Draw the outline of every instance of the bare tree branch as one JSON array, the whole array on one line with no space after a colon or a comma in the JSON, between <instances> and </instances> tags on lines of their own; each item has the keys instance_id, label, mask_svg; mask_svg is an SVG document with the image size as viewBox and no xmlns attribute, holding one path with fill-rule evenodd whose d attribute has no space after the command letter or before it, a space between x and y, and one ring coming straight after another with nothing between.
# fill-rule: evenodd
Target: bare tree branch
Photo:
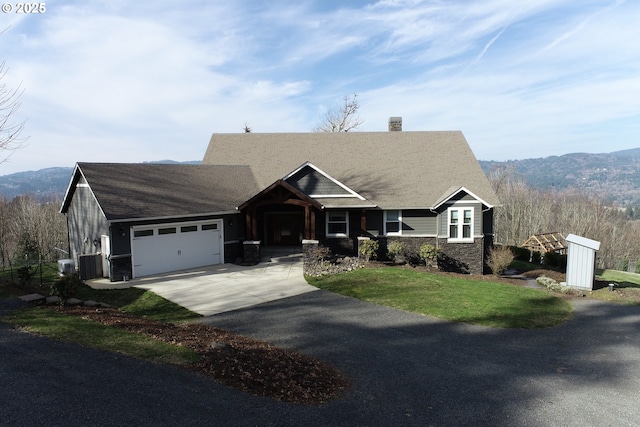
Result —
<instances>
[{"instance_id":1,"label":"bare tree branch","mask_svg":"<svg viewBox=\"0 0 640 427\"><path fill-rule=\"evenodd\" d=\"M360 107L359 103L357 100L357 94L354 94L353 97L345 96L343 105L339 107L336 107L328 111L318 125L314 128L314 132L347 132L360 126L364 121L357 114Z\"/></svg>"},{"instance_id":2,"label":"bare tree branch","mask_svg":"<svg viewBox=\"0 0 640 427\"><path fill-rule=\"evenodd\" d=\"M14 151L25 146L26 138L19 137L24 128L25 122L11 122L11 116L15 114L21 105L20 97L23 92L19 86L12 90L4 83L0 83L0 148L3 153L0 156L0 163L6 161ZM7 70L4 61L0 65L0 82L6 75Z\"/></svg>"}]
</instances>

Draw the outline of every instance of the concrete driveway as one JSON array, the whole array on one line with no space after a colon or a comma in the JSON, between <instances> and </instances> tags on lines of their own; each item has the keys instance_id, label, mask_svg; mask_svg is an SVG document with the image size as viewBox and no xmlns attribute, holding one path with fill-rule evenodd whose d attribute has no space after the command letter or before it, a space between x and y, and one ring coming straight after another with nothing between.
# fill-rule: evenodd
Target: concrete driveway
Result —
<instances>
[{"instance_id":1,"label":"concrete driveway","mask_svg":"<svg viewBox=\"0 0 640 427\"><path fill-rule=\"evenodd\" d=\"M293 255L273 258L253 266L241 266L233 264L223 264L174 272L135 279L125 283L116 284L103 280L88 281L89 285L95 288L134 287L150 290L166 299L204 316L208 316L247 307L319 290L306 282L303 276L301 255Z\"/></svg>"}]
</instances>

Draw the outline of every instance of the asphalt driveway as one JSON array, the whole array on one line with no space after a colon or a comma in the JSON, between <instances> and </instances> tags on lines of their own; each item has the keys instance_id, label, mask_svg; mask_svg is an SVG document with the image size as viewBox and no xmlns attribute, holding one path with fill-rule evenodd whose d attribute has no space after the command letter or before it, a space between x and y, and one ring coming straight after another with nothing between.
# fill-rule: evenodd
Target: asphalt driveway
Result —
<instances>
[{"instance_id":1,"label":"asphalt driveway","mask_svg":"<svg viewBox=\"0 0 640 427\"><path fill-rule=\"evenodd\" d=\"M352 380L352 388L342 398L315 408L252 396L220 385L195 373L20 333L0 324L0 379L0 420L6 425L153 425L394 426L398 425L541 426L635 426L640 424L640 308L582 300L575 301L575 318L557 327L537 330L508 330L453 323L382 307L320 290L208 317L201 321L309 354L333 364Z\"/></svg>"}]
</instances>

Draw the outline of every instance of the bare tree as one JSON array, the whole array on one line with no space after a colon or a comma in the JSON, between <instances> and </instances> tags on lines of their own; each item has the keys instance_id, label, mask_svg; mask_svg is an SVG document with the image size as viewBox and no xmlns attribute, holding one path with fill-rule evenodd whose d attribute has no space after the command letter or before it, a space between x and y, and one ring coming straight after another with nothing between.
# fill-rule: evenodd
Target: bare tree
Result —
<instances>
[{"instance_id":1,"label":"bare tree","mask_svg":"<svg viewBox=\"0 0 640 427\"><path fill-rule=\"evenodd\" d=\"M613 268L623 261L632 261L640 259L640 244L637 238L640 232L640 221L631 220L624 212L606 205L601 199L576 191L566 190L561 192L547 191L540 191L530 187L511 170L503 170L490 173L489 178L501 202L495 211L495 240L508 245L520 246L531 235L546 232L559 232L566 236L571 233L587 237L602 242L597 258L600 267Z\"/></svg>"},{"instance_id":2,"label":"bare tree","mask_svg":"<svg viewBox=\"0 0 640 427\"><path fill-rule=\"evenodd\" d=\"M326 113L318 125L314 128L314 132L347 132L360 126L364 121L357 114L360 107L359 103L357 99L357 94L355 94L351 97L347 96L344 97L344 103L342 106L333 108Z\"/></svg>"},{"instance_id":3,"label":"bare tree","mask_svg":"<svg viewBox=\"0 0 640 427\"><path fill-rule=\"evenodd\" d=\"M21 105L20 96L22 92L21 88L10 89L7 84L2 82L6 75L7 69L3 61L0 65L0 149L4 152L0 157L0 163L5 161L15 150L23 146L25 139L19 136L24 128L24 122L12 122L11 118L17 111Z\"/></svg>"}]
</instances>

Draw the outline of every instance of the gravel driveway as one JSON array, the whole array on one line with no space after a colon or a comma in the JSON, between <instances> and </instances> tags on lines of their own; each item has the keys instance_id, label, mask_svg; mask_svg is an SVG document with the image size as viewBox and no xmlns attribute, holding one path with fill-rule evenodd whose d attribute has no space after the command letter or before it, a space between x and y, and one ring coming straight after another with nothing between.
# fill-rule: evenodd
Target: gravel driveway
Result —
<instances>
[{"instance_id":1,"label":"gravel driveway","mask_svg":"<svg viewBox=\"0 0 640 427\"><path fill-rule=\"evenodd\" d=\"M8 425L319 425L379 425L596 426L640 425L640 308L580 300L575 302L575 318L558 327L540 330L509 330L450 323L381 307L322 291L318 291L203 319L207 323L298 350L334 364L352 379L353 387L343 398L319 407L286 404L237 392L188 371L141 362L127 357L86 349L24 334L0 324L0 402L0 423Z\"/></svg>"}]
</instances>

